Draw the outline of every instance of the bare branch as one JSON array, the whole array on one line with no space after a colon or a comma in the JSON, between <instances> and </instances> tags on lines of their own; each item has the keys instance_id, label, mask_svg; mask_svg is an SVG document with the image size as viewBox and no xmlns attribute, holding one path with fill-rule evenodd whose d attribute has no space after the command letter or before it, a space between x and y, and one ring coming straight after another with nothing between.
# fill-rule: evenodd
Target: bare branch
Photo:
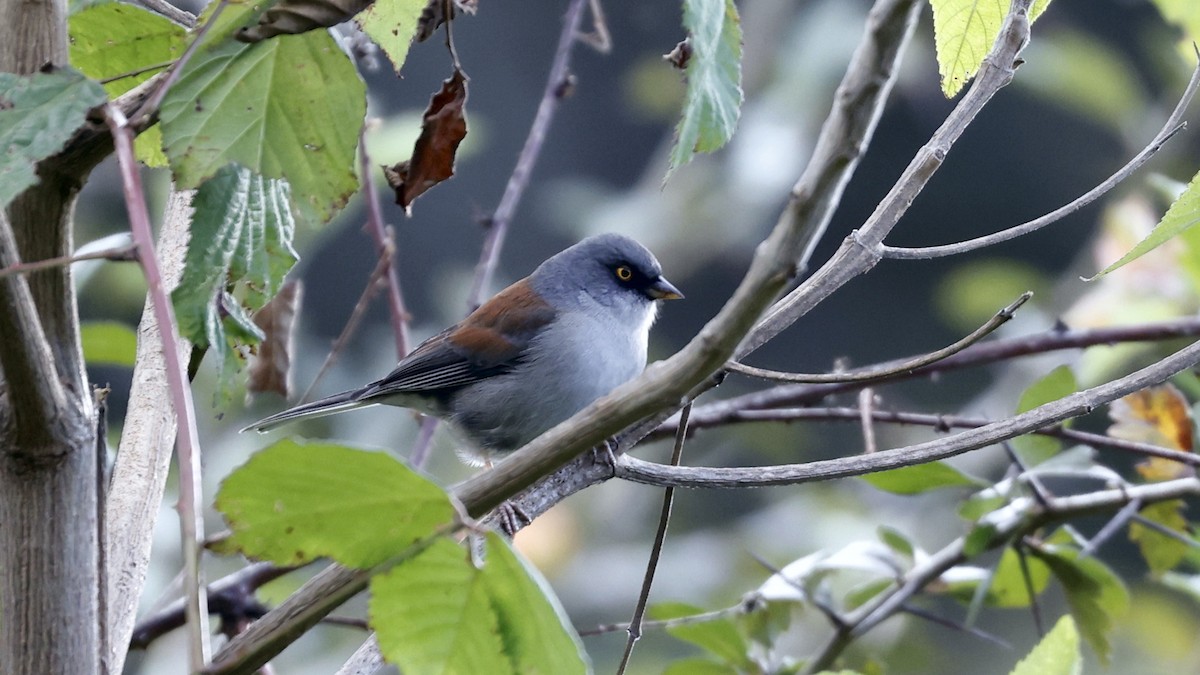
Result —
<instances>
[{"instance_id":1,"label":"bare branch","mask_svg":"<svg viewBox=\"0 0 1200 675\"><path fill-rule=\"evenodd\" d=\"M185 584L188 596L189 662L191 672L198 671L207 663L209 652L208 615L199 558L204 534L200 466L200 449L191 392L184 365L176 348L179 338L177 333L173 307L165 290L155 254L152 229L133 148L133 135L122 112L113 104L106 107L105 118L113 136L132 233L153 305L173 405L178 421L177 447L179 475L179 506Z\"/></svg>"},{"instance_id":2,"label":"bare branch","mask_svg":"<svg viewBox=\"0 0 1200 675\"><path fill-rule=\"evenodd\" d=\"M1068 329L1057 326L1043 333L976 344L948 358L909 372L897 371L885 379L873 383L891 382L1008 360L1015 357L1035 355L1053 351L1131 342L1158 341L1200 336L1200 318L1189 317L1172 321L1130 326L1087 329ZM789 406L814 404L832 395L859 389L863 383L847 383L804 385L784 385L700 406L693 413L693 426L708 426L723 415L737 415L744 411ZM652 437L657 438L674 433L673 423L667 422L653 432ZM899 361L889 361L870 368L890 369Z\"/></svg>"},{"instance_id":3,"label":"bare branch","mask_svg":"<svg viewBox=\"0 0 1200 675\"><path fill-rule=\"evenodd\" d=\"M63 256L32 262L20 262L0 268L0 278L15 274L27 274L35 271L68 265L78 262L90 260L131 261L136 260L136 252L133 246L120 247L70 256Z\"/></svg>"},{"instance_id":4,"label":"bare branch","mask_svg":"<svg viewBox=\"0 0 1200 675\"><path fill-rule=\"evenodd\" d=\"M917 369L943 360L978 342L1012 318L1016 310L1033 295L1027 291L1012 303L1000 310L984 324L963 338L939 350L896 362L890 362L879 366L834 373L813 374L790 373L751 367L733 360L725 365L728 370L760 378L783 382L804 383L822 383L867 382L910 373Z\"/></svg>"},{"instance_id":5,"label":"bare branch","mask_svg":"<svg viewBox=\"0 0 1200 675\"><path fill-rule=\"evenodd\" d=\"M882 257L897 259L930 259L960 254L992 246L1036 231L1068 216L1096 200L1108 192L1139 169L1177 133L1187 126L1182 117L1200 85L1200 64L1198 64L1178 103L1162 128L1149 144L1126 164L1100 184L1071 202L1051 212L1033 220L992 234L957 243L937 246L911 248L882 246Z\"/></svg>"},{"instance_id":6,"label":"bare branch","mask_svg":"<svg viewBox=\"0 0 1200 675\"><path fill-rule=\"evenodd\" d=\"M15 438L28 439L18 445L23 447L53 449L53 444L48 442L54 421L68 404L67 397L57 372L53 355L28 283L22 275L0 277L0 331L5 337L0 343L0 370L3 374L7 401ZM21 265L16 239L4 210L0 208L0 267L9 268Z\"/></svg>"},{"instance_id":7,"label":"bare branch","mask_svg":"<svg viewBox=\"0 0 1200 675\"><path fill-rule=\"evenodd\" d=\"M1111 511L1134 501L1151 503L1200 494L1200 482L1194 477L1159 483L1093 492L1086 494L1055 498L1046 508L1031 499L1018 500L992 513L987 520L995 528L985 548L990 549L1005 545L1015 537L1050 524L1093 513ZM896 587L877 596L848 617L846 627L831 637L820 654L807 663L805 673L814 673L829 668L837 657L852 641L905 607L909 599L918 593L947 570L965 560L964 548L966 537L961 537L910 570Z\"/></svg>"},{"instance_id":8,"label":"bare branch","mask_svg":"<svg viewBox=\"0 0 1200 675\"><path fill-rule=\"evenodd\" d=\"M169 89L177 82L188 62L202 43L206 34L216 23L228 3L228 0L219 0L214 9L205 22L195 33L184 52L159 81L149 97L128 119L136 123L147 123L157 116L159 108Z\"/></svg>"},{"instance_id":9,"label":"bare branch","mask_svg":"<svg viewBox=\"0 0 1200 675\"><path fill-rule=\"evenodd\" d=\"M150 562L153 533L164 494L176 432L176 417L170 398L163 352L158 341L158 332L152 297L147 296L137 332L138 338L130 395L111 480L119 489L111 490L105 505L107 564L109 642L105 648L111 672L120 673L123 668ZM192 213L191 202L194 192L173 190L169 193L157 244L164 293L170 293L178 284L182 275ZM174 349L181 360L191 349L190 341L178 337Z\"/></svg>"},{"instance_id":10,"label":"bare branch","mask_svg":"<svg viewBox=\"0 0 1200 675\"><path fill-rule=\"evenodd\" d=\"M644 483L682 487L715 487L726 488L793 484L853 476L943 459L1037 430L1089 412L1103 404L1162 381L1200 363L1200 342L1196 342L1169 357L1119 379L1076 393L1018 415L948 437L903 448L881 451L876 453L800 464L759 467L718 468L674 467L649 462L624 455L618 458L616 472L618 477Z\"/></svg>"},{"instance_id":11,"label":"bare branch","mask_svg":"<svg viewBox=\"0 0 1200 675\"><path fill-rule=\"evenodd\" d=\"M549 75L530 131L495 212L487 222L488 230L468 301L469 310L473 310L482 304L490 287L508 228L527 185L540 153L546 135L561 98L560 93L562 84L568 76L571 49L577 38L586 0L570 0Z\"/></svg>"},{"instance_id":12,"label":"bare branch","mask_svg":"<svg viewBox=\"0 0 1200 675\"><path fill-rule=\"evenodd\" d=\"M359 152L360 170L368 216L365 227L374 239L381 262L386 262L384 276L387 286L387 294L394 339L396 344L397 360L401 359L409 352L409 340L408 323L410 317L405 305L398 275L394 262L395 256L395 240L394 233L384 222L378 191L372 176L373 167L365 141L366 125L359 136Z\"/></svg>"}]
</instances>

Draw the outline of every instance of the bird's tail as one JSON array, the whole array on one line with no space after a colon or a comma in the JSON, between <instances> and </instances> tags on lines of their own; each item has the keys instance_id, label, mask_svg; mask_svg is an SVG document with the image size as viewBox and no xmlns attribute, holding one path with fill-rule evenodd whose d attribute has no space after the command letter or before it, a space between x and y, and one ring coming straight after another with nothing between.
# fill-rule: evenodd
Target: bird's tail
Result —
<instances>
[{"instance_id":1,"label":"bird's tail","mask_svg":"<svg viewBox=\"0 0 1200 675\"><path fill-rule=\"evenodd\" d=\"M378 404L377 401L364 400L360 398L363 390L351 390L291 408L258 421L242 429L242 432L253 430L262 433L298 419L320 417L350 409Z\"/></svg>"}]
</instances>

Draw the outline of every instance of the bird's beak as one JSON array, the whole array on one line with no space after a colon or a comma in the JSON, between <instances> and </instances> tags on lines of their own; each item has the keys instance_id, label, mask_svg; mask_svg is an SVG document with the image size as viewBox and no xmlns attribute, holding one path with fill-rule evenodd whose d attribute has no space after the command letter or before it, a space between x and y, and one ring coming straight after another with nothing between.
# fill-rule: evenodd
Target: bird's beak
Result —
<instances>
[{"instance_id":1,"label":"bird's beak","mask_svg":"<svg viewBox=\"0 0 1200 675\"><path fill-rule=\"evenodd\" d=\"M650 285L645 290L646 294L652 298L658 300L668 300L683 299L684 295L674 286L664 278L660 276Z\"/></svg>"}]
</instances>

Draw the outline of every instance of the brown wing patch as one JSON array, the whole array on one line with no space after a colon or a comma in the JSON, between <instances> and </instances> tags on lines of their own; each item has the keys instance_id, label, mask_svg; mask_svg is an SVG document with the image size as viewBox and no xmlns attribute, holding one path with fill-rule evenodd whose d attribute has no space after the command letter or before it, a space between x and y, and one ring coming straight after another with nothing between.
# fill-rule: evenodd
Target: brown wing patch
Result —
<instances>
[{"instance_id":1,"label":"brown wing patch","mask_svg":"<svg viewBox=\"0 0 1200 675\"><path fill-rule=\"evenodd\" d=\"M527 279L515 283L495 296L470 315L447 336L447 341L471 356L471 361L478 365L494 365L517 359L525 349L538 330L554 319L555 310L534 292Z\"/></svg>"}]
</instances>

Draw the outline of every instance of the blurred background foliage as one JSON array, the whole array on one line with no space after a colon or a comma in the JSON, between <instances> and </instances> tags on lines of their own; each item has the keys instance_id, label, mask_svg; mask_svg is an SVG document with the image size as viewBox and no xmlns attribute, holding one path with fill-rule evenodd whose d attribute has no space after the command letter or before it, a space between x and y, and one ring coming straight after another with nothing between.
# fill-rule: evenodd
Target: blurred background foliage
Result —
<instances>
[{"instance_id":1,"label":"blurred background foliage","mask_svg":"<svg viewBox=\"0 0 1200 675\"><path fill-rule=\"evenodd\" d=\"M688 300L667 306L652 337L652 359L681 347L727 299L803 167L866 16L866 0L743 0L745 106L737 133L726 150L694 160L661 185L683 90L678 73L660 58L683 37L678 10L667 4L609 0L604 5L614 49L606 56L578 46L572 64L578 85L557 116L504 250L495 290L527 274L538 261L592 232L630 233L654 250ZM1057 0L1039 22L1017 78L976 120L896 230L893 245L925 245L968 239L1040 216L1093 187L1143 146L1168 114L1191 69L1198 20L1189 0L1161 1L1170 23L1150 0ZM1125 324L1192 314L1200 303L1196 280L1181 271L1191 251L1176 241L1096 283L1082 282L1142 239L1198 165L1200 138L1191 128L1175 138L1149 166L1100 202L1041 232L968 256L924 262L887 261L849 285L754 356L755 365L810 373L927 351L953 341L1029 288L1037 294L1000 335L1035 333L1062 321L1073 327ZM483 235L480 219L494 209L531 122L561 25L558 4L482 2L478 15L454 22L456 47L470 82L467 135L453 178L416 203L411 219L388 203L384 216L397 230L399 274L419 339L461 318ZM705 609L728 608L770 576L754 556L779 567L809 554L875 538L879 526L891 527L930 551L965 533L954 490L907 497L886 494L857 479L767 490L681 492L652 600L686 602ZM568 500L519 535L519 546L548 576L578 628L628 620L638 591L660 502L660 490L613 481ZM954 103L940 95L928 9L878 131L814 260L819 264L864 219ZM1028 609L984 609L976 624L1013 645L1009 649L917 618L897 617L869 633L847 654L847 666L868 670L873 657L886 673L1007 673L1038 639ZM331 226L297 234L306 299L299 318L297 389L307 388L362 291L376 260L360 195ZM881 407L997 417L1011 413L1022 389L1057 365L1069 364L1083 387L1150 361L1171 345L1061 353L878 389ZM1112 673L1200 672L1200 614L1195 596L1150 580L1133 544L1118 536L1101 555L1128 583L1134 601L1115 631ZM796 462L858 453L863 442L855 424L744 425L698 433L686 450L685 463L732 466ZM386 65L368 72L371 157L376 165L402 160L418 131L421 111L451 68L439 38L414 47L399 79ZM284 401L268 396L227 409L212 408L215 367L208 363L196 381L208 496L227 473L265 443L260 437L236 434L242 423L282 408ZM145 292L136 266L83 263L80 277L82 318L136 326ZM385 304L379 300L315 393L343 390L384 374L395 360ZM314 421L290 432L383 447L403 456L416 438L416 424L406 411L372 409ZM319 629L277 658L280 673L332 673L364 636L352 629ZM127 229L116 170L96 171L78 207L79 243ZM164 512L145 606L167 591L178 567L175 520ZM638 648L631 673L659 673L670 660L700 652L652 629ZM809 653L829 635L824 617L811 608L797 613L779 648L797 657ZM130 658L129 673L181 673L182 636L171 635ZM92 365L92 380L113 385L111 420L121 420L131 372L115 358L116 365ZM1008 463L1000 449L988 447L954 462L975 476L998 480ZM441 434L428 472L447 485L468 475ZM611 671L620 655L623 632L585 639L599 672ZM932 437L926 428L879 427L882 448ZM262 598L275 603L301 583L295 573L263 589ZM732 376L710 398L748 392L758 385ZM964 610L947 598L926 608L958 622ZM168 175L152 170L146 175L161 206ZM1053 586L1042 611L1052 618L1066 610ZM209 578L233 570L238 561L210 559ZM1080 421L1080 427L1103 432L1107 419L1101 411ZM637 449L640 456L663 459L669 448L662 442ZM363 606L351 603L338 614L361 614ZM1180 382L1194 401L1200 385Z\"/></svg>"}]
</instances>

